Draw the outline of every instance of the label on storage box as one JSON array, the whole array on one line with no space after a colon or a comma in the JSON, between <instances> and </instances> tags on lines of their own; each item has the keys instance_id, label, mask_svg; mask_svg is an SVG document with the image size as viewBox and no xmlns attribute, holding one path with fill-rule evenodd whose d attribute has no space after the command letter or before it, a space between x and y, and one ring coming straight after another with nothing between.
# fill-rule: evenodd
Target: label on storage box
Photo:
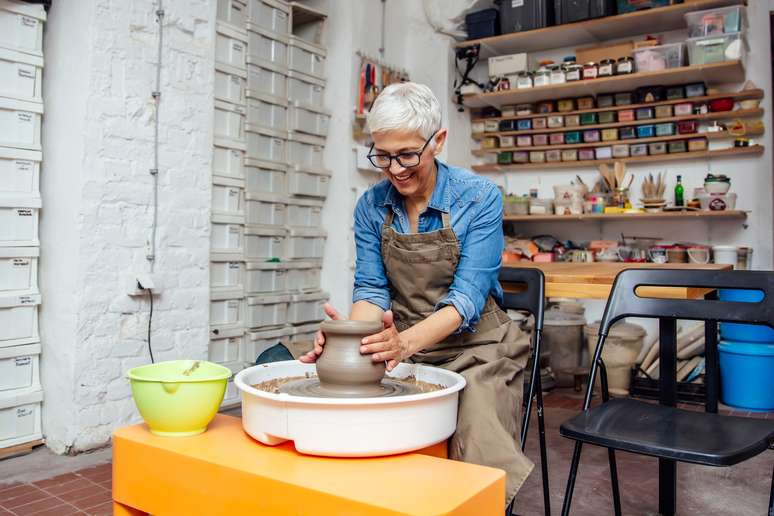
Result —
<instances>
[{"instance_id":1,"label":"label on storage box","mask_svg":"<svg viewBox=\"0 0 774 516\"><path fill-rule=\"evenodd\" d=\"M21 305L27 305L34 304L36 300L32 297L28 296L21 296L18 298L20 306Z\"/></svg>"},{"instance_id":2,"label":"label on storage box","mask_svg":"<svg viewBox=\"0 0 774 516\"><path fill-rule=\"evenodd\" d=\"M35 79L35 68L31 66L23 64L17 64L17 73L19 77L30 79Z\"/></svg>"},{"instance_id":3,"label":"label on storage box","mask_svg":"<svg viewBox=\"0 0 774 516\"><path fill-rule=\"evenodd\" d=\"M26 172L32 170L33 164L34 163L30 161L20 160L16 160L15 163L16 170L19 172Z\"/></svg>"},{"instance_id":4,"label":"label on storage box","mask_svg":"<svg viewBox=\"0 0 774 516\"><path fill-rule=\"evenodd\" d=\"M237 85L241 84L240 83L240 77L235 75L229 75L231 82Z\"/></svg>"},{"instance_id":5,"label":"label on storage box","mask_svg":"<svg viewBox=\"0 0 774 516\"><path fill-rule=\"evenodd\" d=\"M238 270L240 267L240 262L230 261L232 262L228 262L228 269L233 270Z\"/></svg>"},{"instance_id":6,"label":"label on storage box","mask_svg":"<svg viewBox=\"0 0 774 516\"><path fill-rule=\"evenodd\" d=\"M236 226L230 226L229 229L229 233L232 234L239 234L240 232L240 228Z\"/></svg>"},{"instance_id":7,"label":"label on storage box","mask_svg":"<svg viewBox=\"0 0 774 516\"><path fill-rule=\"evenodd\" d=\"M238 196L240 192L239 189L231 188L228 191L229 198L230 197L234 197Z\"/></svg>"},{"instance_id":8,"label":"label on storage box","mask_svg":"<svg viewBox=\"0 0 774 516\"><path fill-rule=\"evenodd\" d=\"M31 416L35 413L33 408L25 407L19 407L16 412L17 418L22 418Z\"/></svg>"},{"instance_id":9,"label":"label on storage box","mask_svg":"<svg viewBox=\"0 0 774 516\"><path fill-rule=\"evenodd\" d=\"M17 208L16 211L17 216L22 217L28 217L32 216L32 210L28 208Z\"/></svg>"},{"instance_id":10,"label":"label on storage box","mask_svg":"<svg viewBox=\"0 0 774 516\"><path fill-rule=\"evenodd\" d=\"M20 15L19 19L20 23L20 25L24 27L28 27L32 28L37 27L38 23L37 19L21 15Z\"/></svg>"},{"instance_id":11,"label":"label on storage box","mask_svg":"<svg viewBox=\"0 0 774 516\"><path fill-rule=\"evenodd\" d=\"M277 16L279 20L285 20L287 17L287 13L286 13L283 11L277 11Z\"/></svg>"},{"instance_id":12,"label":"label on storage box","mask_svg":"<svg viewBox=\"0 0 774 516\"><path fill-rule=\"evenodd\" d=\"M511 0L511 8L513 8L522 7L524 4L524 0Z\"/></svg>"},{"instance_id":13,"label":"label on storage box","mask_svg":"<svg viewBox=\"0 0 774 516\"><path fill-rule=\"evenodd\" d=\"M239 301L237 300L231 300L227 302L227 307L230 309L234 309L239 308Z\"/></svg>"},{"instance_id":14,"label":"label on storage box","mask_svg":"<svg viewBox=\"0 0 774 516\"><path fill-rule=\"evenodd\" d=\"M21 258L14 258L12 262L12 266L15 267L25 267L29 266L30 262L30 260L29 259Z\"/></svg>"},{"instance_id":15,"label":"label on storage box","mask_svg":"<svg viewBox=\"0 0 774 516\"><path fill-rule=\"evenodd\" d=\"M28 366L31 362L31 357L27 356L25 357L17 357L15 360L15 366L18 367L23 367Z\"/></svg>"},{"instance_id":16,"label":"label on storage box","mask_svg":"<svg viewBox=\"0 0 774 516\"><path fill-rule=\"evenodd\" d=\"M241 151L237 150L232 150L231 153L234 158L241 158Z\"/></svg>"}]
</instances>

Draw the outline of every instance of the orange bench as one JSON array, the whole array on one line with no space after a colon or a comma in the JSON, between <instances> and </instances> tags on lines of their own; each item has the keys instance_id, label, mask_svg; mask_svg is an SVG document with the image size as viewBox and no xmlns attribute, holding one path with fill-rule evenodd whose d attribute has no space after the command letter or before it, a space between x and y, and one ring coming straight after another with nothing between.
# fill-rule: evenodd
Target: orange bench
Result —
<instances>
[{"instance_id":1,"label":"orange bench","mask_svg":"<svg viewBox=\"0 0 774 516\"><path fill-rule=\"evenodd\" d=\"M445 443L415 453L379 458L346 459L305 456L296 452L290 442L272 448L261 444L244 433L238 418L218 414L206 433L188 438L166 438L151 434L144 424L117 429L113 436L113 498L115 515L229 515L398 515L500 515L504 512L505 476L502 470L447 460Z\"/></svg>"}]
</instances>

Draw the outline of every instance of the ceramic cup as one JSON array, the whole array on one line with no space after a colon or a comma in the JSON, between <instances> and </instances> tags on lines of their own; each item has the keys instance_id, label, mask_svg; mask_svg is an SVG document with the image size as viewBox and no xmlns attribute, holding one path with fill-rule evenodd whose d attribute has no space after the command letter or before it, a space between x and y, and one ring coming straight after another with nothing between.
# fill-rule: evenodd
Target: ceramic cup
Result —
<instances>
[{"instance_id":1,"label":"ceramic cup","mask_svg":"<svg viewBox=\"0 0 774 516\"><path fill-rule=\"evenodd\" d=\"M633 251L631 247L625 246L621 246L617 248L617 253L619 260L624 262L628 260L632 257Z\"/></svg>"},{"instance_id":2,"label":"ceramic cup","mask_svg":"<svg viewBox=\"0 0 774 516\"><path fill-rule=\"evenodd\" d=\"M648 251L648 257L653 263L662 264L667 263L667 250L662 247L651 247Z\"/></svg>"},{"instance_id":3,"label":"ceramic cup","mask_svg":"<svg viewBox=\"0 0 774 516\"><path fill-rule=\"evenodd\" d=\"M712 248L714 260L714 263L719 264L729 264L734 266L737 264L738 256L738 250L736 246L727 246L721 245L719 246L713 246Z\"/></svg>"},{"instance_id":4,"label":"ceramic cup","mask_svg":"<svg viewBox=\"0 0 774 516\"><path fill-rule=\"evenodd\" d=\"M709 263L710 256L709 249L704 247L692 247L687 249L687 253L688 257L690 263L699 264L705 264Z\"/></svg>"},{"instance_id":5,"label":"ceramic cup","mask_svg":"<svg viewBox=\"0 0 774 516\"><path fill-rule=\"evenodd\" d=\"M363 396L371 393L377 395L382 392L380 383L386 372L385 362L373 362L371 356L360 354L361 341L364 337L378 333L383 330L383 324L378 321L335 320L323 322L320 328L326 338L322 353L316 362L316 368L320 383L321 390L341 395Z\"/></svg>"}]
</instances>

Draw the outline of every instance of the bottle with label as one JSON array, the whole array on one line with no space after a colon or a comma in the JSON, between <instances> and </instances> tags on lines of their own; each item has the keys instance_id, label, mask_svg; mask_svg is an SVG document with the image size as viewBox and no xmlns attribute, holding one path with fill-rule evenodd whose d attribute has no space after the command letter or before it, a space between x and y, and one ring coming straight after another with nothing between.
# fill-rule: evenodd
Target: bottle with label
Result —
<instances>
[{"instance_id":1,"label":"bottle with label","mask_svg":"<svg viewBox=\"0 0 774 516\"><path fill-rule=\"evenodd\" d=\"M680 207L684 206L684 188L681 182L681 175L677 175L677 183L675 187L675 206Z\"/></svg>"}]
</instances>

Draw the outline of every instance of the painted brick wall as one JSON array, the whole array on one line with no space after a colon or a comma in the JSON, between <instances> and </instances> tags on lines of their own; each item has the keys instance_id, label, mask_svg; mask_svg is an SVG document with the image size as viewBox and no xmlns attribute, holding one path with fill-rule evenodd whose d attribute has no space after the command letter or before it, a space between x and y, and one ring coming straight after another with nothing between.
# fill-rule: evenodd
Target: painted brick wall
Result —
<instances>
[{"instance_id":1,"label":"painted brick wall","mask_svg":"<svg viewBox=\"0 0 774 516\"><path fill-rule=\"evenodd\" d=\"M41 331L43 335L42 374L45 395L44 428L49 446L58 452L78 452L106 444L114 427L139 420L124 373L133 366L149 363L146 340L149 304L147 297L133 298L126 294L126 274L148 271L145 248L151 222L153 137L154 110L150 94L154 87L157 33L154 0L97 0L89 2L56 2L50 13L45 43L47 57L45 105L43 193L46 210L40 226L45 260L41 260L41 285L47 302L41 310ZM162 280L163 292L154 299L153 346L156 359L207 358L209 307L209 229L215 0L166 0L160 124L159 224L156 272Z\"/></svg>"}]
</instances>

